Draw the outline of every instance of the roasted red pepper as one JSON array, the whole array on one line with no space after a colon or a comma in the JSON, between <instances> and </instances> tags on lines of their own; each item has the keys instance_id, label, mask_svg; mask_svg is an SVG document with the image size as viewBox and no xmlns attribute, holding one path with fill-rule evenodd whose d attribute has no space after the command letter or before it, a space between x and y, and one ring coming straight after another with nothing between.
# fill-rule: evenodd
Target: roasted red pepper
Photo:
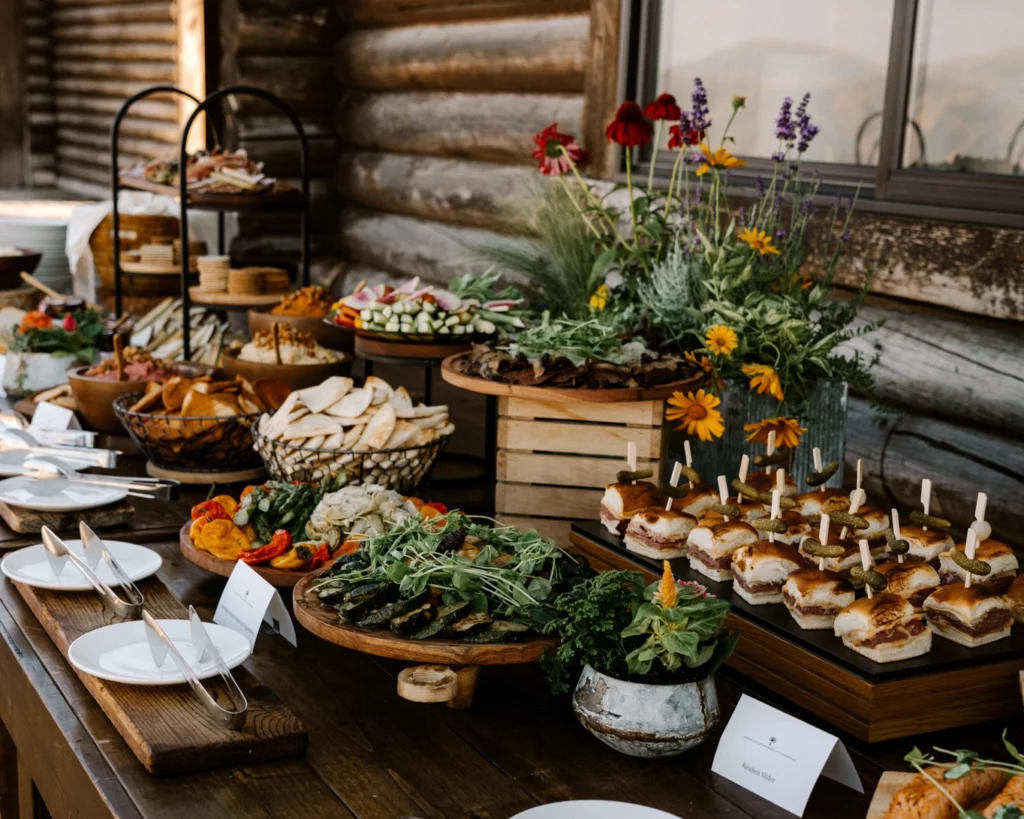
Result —
<instances>
[{"instance_id":1,"label":"roasted red pepper","mask_svg":"<svg viewBox=\"0 0 1024 819\"><path fill-rule=\"evenodd\" d=\"M326 542L321 544L309 562L309 569L311 570L319 568L331 560L331 553L328 545Z\"/></svg>"},{"instance_id":2,"label":"roasted red pepper","mask_svg":"<svg viewBox=\"0 0 1024 819\"><path fill-rule=\"evenodd\" d=\"M435 509L443 515L448 514L449 508L444 504L440 502L431 502L424 505Z\"/></svg>"},{"instance_id":3,"label":"roasted red pepper","mask_svg":"<svg viewBox=\"0 0 1024 819\"><path fill-rule=\"evenodd\" d=\"M283 554L291 549L292 543L291 534L286 530L280 529L275 531L270 542L266 545L257 549L245 551L240 555L240 559L247 564L254 565L265 563Z\"/></svg>"},{"instance_id":4,"label":"roasted red pepper","mask_svg":"<svg viewBox=\"0 0 1024 819\"><path fill-rule=\"evenodd\" d=\"M215 501L206 501L192 507L191 512L191 519L195 520L201 517L207 517L212 520L219 519L231 519L231 517L221 504Z\"/></svg>"}]
</instances>

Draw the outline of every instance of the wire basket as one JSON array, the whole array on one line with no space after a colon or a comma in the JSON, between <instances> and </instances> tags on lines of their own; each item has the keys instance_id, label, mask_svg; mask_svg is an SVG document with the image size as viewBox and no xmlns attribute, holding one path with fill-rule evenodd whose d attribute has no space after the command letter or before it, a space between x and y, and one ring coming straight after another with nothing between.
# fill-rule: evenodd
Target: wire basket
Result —
<instances>
[{"instance_id":1,"label":"wire basket","mask_svg":"<svg viewBox=\"0 0 1024 819\"><path fill-rule=\"evenodd\" d=\"M390 450L328 450L297 445L264 436L254 428L255 448L262 458L266 470L275 480L314 482L344 472L350 484L374 483L406 495L425 482L436 460L447 444L450 434L417 446Z\"/></svg>"},{"instance_id":2,"label":"wire basket","mask_svg":"<svg viewBox=\"0 0 1024 819\"><path fill-rule=\"evenodd\" d=\"M113 402L114 410L134 443L155 466L167 469L200 472L221 471L259 466L259 458L253 451L253 427L262 413L244 414L223 417L215 416L185 416L133 411L129 408L142 397L143 393L122 395Z\"/></svg>"}]
</instances>

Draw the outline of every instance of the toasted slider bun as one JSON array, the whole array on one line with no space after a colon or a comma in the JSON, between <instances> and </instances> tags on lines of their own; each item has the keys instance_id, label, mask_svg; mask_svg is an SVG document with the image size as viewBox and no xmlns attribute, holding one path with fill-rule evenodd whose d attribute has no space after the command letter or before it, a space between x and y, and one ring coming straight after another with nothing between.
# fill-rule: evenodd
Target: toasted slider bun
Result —
<instances>
[{"instance_id":1,"label":"toasted slider bun","mask_svg":"<svg viewBox=\"0 0 1024 819\"><path fill-rule=\"evenodd\" d=\"M748 474L746 483L761 492L771 493L776 488L777 484L776 470L768 473L759 470ZM792 497L796 495L798 491L797 487L791 476L787 472L785 479L782 495L786 497Z\"/></svg>"},{"instance_id":2,"label":"toasted slider bun","mask_svg":"<svg viewBox=\"0 0 1024 819\"><path fill-rule=\"evenodd\" d=\"M942 530L932 529L926 529L916 526L901 526L901 537L908 542L910 549L905 555L905 561L919 561L930 562L937 567L940 554L954 547L954 542L952 537Z\"/></svg>"},{"instance_id":3,"label":"toasted slider bun","mask_svg":"<svg viewBox=\"0 0 1024 819\"><path fill-rule=\"evenodd\" d=\"M719 502L720 497L718 492L709 488L698 487L689 492L682 498L674 500L673 508L698 518L705 512L710 510L712 505Z\"/></svg>"},{"instance_id":4,"label":"toasted slider bun","mask_svg":"<svg viewBox=\"0 0 1024 819\"><path fill-rule=\"evenodd\" d=\"M975 558L989 564L992 572L983 576L975 576L972 584L998 587L1000 592L1009 587L1019 568L1017 557L1011 547L1004 543L989 539L980 543L976 549ZM939 573L944 584L965 581L967 572L952 560L952 548L939 556ZM964 543L957 543L954 548L964 552L966 547Z\"/></svg>"},{"instance_id":5,"label":"toasted slider bun","mask_svg":"<svg viewBox=\"0 0 1024 819\"><path fill-rule=\"evenodd\" d=\"M741 521L731 521L726 523L694 527L688 537L688 554L691 568L714 580L723 581L731 579L731 560L733 552L741 546L758 541L758 533L751 525Z\"/></svg>"},{"instance_id":6,"label":"toasted slider bun","mask_svg":"<svg viewBox=\"0 0 1024 819\"><path fill-rule=\"evenodd\" d=\"M889 515L885 512L870 506L863 506L855 513L866 520L869 525L867 529L854 530L851 536L857 539L865 539L872 541L883 537L890 524Z\"/></svg>"},{"instance_id":7,"label":"toasted slider bun","mask_svg":"<svg viewBox=\"0 0 1024 819\"><path fill-rule=\"evenodd\" d=\"M877 662L892 662L919 656L931 649L931 633L927 624L908 600L894 594L884 592L854 601L837 615L834 624L834 631L847 647Z\"/></svg>"},{"instance_id":8,"label":"toasted slider bun","mask_svg":"<svg viewBox=\"0 0 1024 819\"><path fill-rule=\"evenodd\" d=\"M664 501L655 485L644 480L633 484L614 483L607 486L601 502L601 523L613 534L622 534L631 518L639 511L650 506L664 505Z\"/></svg>"},{"instance_id":9,"label":"toasted slider bun","mask_svg":"<svg viewBox=\"0 0 1024 819\"><path fill-rule=\"evenodd\" d=\"M1011 778L989 804L985 808L981 815L987 819L993 819L1001 807L1008 805L1024 806L1024 775L1016 775Z\"/></svg>"},{"instance_id":10,"label":"toasted slider bun","mask_svg":"<svg viewBox=\"0 0 1024 819\"><path fill-rule=\"evenodd\" d=\"M781 541L797 547L804 539L812 534L812 527L805 517L794 510L786 510L781 513L780 518L788 527L786 533L780 533L775 536L776 542ZM770 533L759 529L759 536L764 540L768 540Z\"/></svg>"},{"instance_id":11,"label":"toasted slider bun","mask_svg":"<svg viewBox=\"0 0 1024 819\"><path fill-rule=\"evenodd\" d=\"M771 510L759 502L744 497L743 502L738 505L742 513L739 518L730 518L730 520L738 519L748 523L769 516ZM711 525L724 522L724 515L713 509L709 508L698 516L698 525L707 524ZM729 498L728 502L732 505L736 505L736 498Z\"/></svg>"},{"instance_id":12,"label":"toasted slider bun","mask_svg":"<svg viewBox=\"0 0 1024 819\"><path fill-rule=\"evenodd\" d=\"M924 605L925 612L934 631L942 637L968 647L980 646L1009 636L1013 619L1004 597L989 587L973 585L969 588L959 583L942 586L926 599Z\"/></svg>"},{"instance_id":13,"label":"toasted slider bun","mask_svg":"<svg viewBox=\"0 0 1024 819\"><path fill-rule=\"evenodd\" d=\"M830 536L829 545L842 545L846 551L842 557L824 558L824 566L825 570L836 572L849 580L850 571L853 567L861 565L860 547L856 541L849 539L840 540ZM811 568L817 568L819 564L819 558L803 551L803 543L806 538L801 538L800 543L800 551L804 564ZM885 553L885 545L876 543L868 546L873 560L876 560ZM863 583L851 581L856 588L862 587Z\"/></svg>"},{"instance_id":14,"label":"toasted slider bun","mask_svg":"<svg viewBox=\"0 0 1024 819\"><path fill-rule=\"evenodd\" d=\"M821 516L837 510L847 511L849 507L849 493L841 488L826 488L822 490L816 490L797 495L793 498L797 506L793 509L811 521L820 521Z\"/></svg>"},{"instance_id":15,"label":"toasted slider bun","mask_svg":"<svg viewBox=\"0 0 1024 819\"><path fill-rule=\"evenodd\" d=\"M806 630L831 629L838 612L855 601L855 591L849 582L835 572L812 569L805 569L790 574L783 585L784 602L791 615L800 627Z\"/></svg>"},{"instance_id":16,"label":"toasted slider bun","mask_svg":"<svg viewBox=\"0 0 1024 819\"><path fill-rule=\"evenodd\" d=\"M690 532L696 525L696 520L693 516L674 510L667 510L661 507L649 507L635 514L631 519L624 535L624 542L627 549L636 553L657 559L669 559L687 556L687 538Z\"/></svg>"},{"instance_id":17,"label":"toasted slider bun","mask_svg":"<svg viewBox=\"0 0 1024 819\"><path fill-rule=\"evenodd\" d=\"M733 554L731 567L734 581L733 591L752 605L763 605L783 602L782 586L789 574L802 568L799 554L794 547L780 541L773 542L760 541L739 547Z\"/></svg>"},{"instance_id":18,"label":"toasted slider bun","mask_svg":"<svg viewBox=\"0 0 1024 819\"><path fill-rule=\"evenodd\" d=\"M1024 622L1024 575L1018 575L1013 581L1004 595L1004 599L1011 611L1015 619L1019 622Z\"/></svg>"},{"instance_id":19,"label":"toasted slider bun","mask_svg":"<svg viewBox=\"0 0 1024 819\"><path fill-rule=\"evenodd\" d=\"M922 609L924 601L941 583L938 572L930 564L922 562L905 562L901 564L893 559L876 566L875 570L884 575L888 581L887 591L907 600L918 610Z\"/></svg>"},{"instance_id":20,"label":"toasted slider bun","mask_svg":"<svg viewBox=\"0 0 1024 819\"><path fill-rule=\"evenodd\" d=\"M894 794L884 819L956 819L959 813L955 805L927 779L921 774L917 774L910 782ZM923 769L934 781L940 781L953 799L965 808L973 806L990 798L1002 788L1007 778L1006 772L993 768L972 768L963 776L953 780L945 780L943 776L947 768L939 766L930 766Z\"/></svg>"}]
</instances>

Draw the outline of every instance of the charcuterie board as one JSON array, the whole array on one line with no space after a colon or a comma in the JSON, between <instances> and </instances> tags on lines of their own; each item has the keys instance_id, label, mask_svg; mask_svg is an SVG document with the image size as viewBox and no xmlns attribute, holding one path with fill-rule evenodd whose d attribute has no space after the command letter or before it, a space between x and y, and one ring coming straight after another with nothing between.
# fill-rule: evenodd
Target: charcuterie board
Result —
<instances>
[{"instance_id":1,"label":"charcuterie board","mask_svg":"<svg viewBox=\"0 0 1024 819\"><path fill-rule=\"evenodd\" d=\"M180 550L184 558L195 565L205 570L224 577L229 577L234 569L237 561L217 557L209 552L196 547L189 535L191 521L183 525L179 537ZM292 588L306 575L300 571L276 569L268 566L251 566L257 573L273 586L281 588Z\"/></svg>"}]
</instances>

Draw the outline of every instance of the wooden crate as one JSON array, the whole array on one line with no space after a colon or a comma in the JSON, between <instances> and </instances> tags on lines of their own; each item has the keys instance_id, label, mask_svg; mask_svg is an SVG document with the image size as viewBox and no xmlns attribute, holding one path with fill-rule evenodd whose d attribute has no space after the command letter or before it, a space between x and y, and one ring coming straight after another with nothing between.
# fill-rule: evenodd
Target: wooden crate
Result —
<instances>
[{"instance_id":1,"label":"wooden crate","mask_svg":"<svg viewBox=\"0 0 1024 819\"><path fill-rule=\"evenodd\" d=\"M637 469L651 468L657 474L663 455L664 400L613 403L553 402L503 396L498 403L496 519L521 528L533 528L562 545L568 545L571 521L597 518L604 486L613 481L616 471L624 468L628 441L637 445Z\"/></svg>"}]
</instances>

